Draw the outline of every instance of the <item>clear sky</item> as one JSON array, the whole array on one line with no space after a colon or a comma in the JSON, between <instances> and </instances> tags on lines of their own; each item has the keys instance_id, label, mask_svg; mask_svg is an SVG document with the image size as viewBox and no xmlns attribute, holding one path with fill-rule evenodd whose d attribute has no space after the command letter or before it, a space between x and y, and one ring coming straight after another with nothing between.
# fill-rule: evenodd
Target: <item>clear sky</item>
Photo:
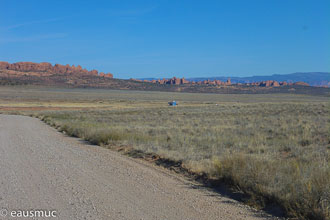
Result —
<instances>
[{"instance_id":1,"label":"clear sky","mask_svg":"<svg viewBox=\"0 0 330 220\"><path fill-rule=\"evenodd\" d=\"M85 68L114 73L117 78L165 77L236 76L283 74L297 72L330 71L330 0L164 0L154 1L137 0L131 1L117 0L0 0L0 60L11 62L26 61L81 65Z\"/></svg>"}]
</instances>

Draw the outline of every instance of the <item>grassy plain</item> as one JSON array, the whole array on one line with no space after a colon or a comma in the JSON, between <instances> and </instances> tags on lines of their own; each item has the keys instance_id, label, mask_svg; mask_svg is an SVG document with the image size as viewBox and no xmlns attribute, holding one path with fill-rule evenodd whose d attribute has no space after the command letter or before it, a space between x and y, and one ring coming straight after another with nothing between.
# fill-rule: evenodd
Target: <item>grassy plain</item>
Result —
<instances>
[{"instance_id":1,"label":"grassy plain","mask_svg":"<svg viewBox=\"0 0 330 220\"><path fill-rule=\"evenodd\" d=\"M222 180L251 196L251 202L262 207L267 203L274 202L281 206L289 216L310 219L330 219L330 102L329 97L284 94L257 94L253 95L225 94L213 94L124 91L85 89L67 89L23 87L0 87L0 112L4 113L32 115L41 118L47 123L72 136L80 137L92 143L107 147L116 146L129 146L147 153L155 153L165 158L182 162L184 167L196 173L205 174L210 178ZM177 100L179 105L175 107L168 106L167 101Z\"/></svg>"}]
</instances>

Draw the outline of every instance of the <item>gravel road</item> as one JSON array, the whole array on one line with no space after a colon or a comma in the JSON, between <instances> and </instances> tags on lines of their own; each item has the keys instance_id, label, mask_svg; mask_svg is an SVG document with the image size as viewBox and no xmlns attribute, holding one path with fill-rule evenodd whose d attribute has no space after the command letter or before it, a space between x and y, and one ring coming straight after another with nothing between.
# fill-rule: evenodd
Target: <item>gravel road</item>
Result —
<instances>
[{"instance_id":1,"label":"gravel road","mask_svg":"<svg viewBox=\"0 0 330 220\"><path fill-rule=\"evenodd\" d=\"M242 219L265 219L266 217L229 198L223 197L209 190L203 189L196 184L166 170L136 159L129 158L113 151L84 143L78 139L65 136L37 119L23 116L0 115L0 219L15 219L15 214L24 211L33 211L35 216L37 211L55 211L51 214L57 215L56 219L93 219L118 220L127 219L132 220L139 219L183 220Z\"/></svg>"}]
</instances>

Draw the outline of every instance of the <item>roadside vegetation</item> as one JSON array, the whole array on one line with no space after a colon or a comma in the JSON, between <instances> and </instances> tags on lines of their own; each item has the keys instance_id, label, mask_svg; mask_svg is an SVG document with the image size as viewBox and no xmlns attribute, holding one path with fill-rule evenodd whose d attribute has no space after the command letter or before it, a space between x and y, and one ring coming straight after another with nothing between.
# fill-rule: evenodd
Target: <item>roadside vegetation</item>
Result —
<instances>
[{"instance_id":1,"label":"roadside vegetation","mask_svg":"<svg viewBox=\"0 0 330 220\"><path fill-rule=\"evenodd\" d=\"M120 98L113 96L104 96L101 106L93 108L85 105L81 108L67 110L61 102L62 109L43 109L29 112L20 110L15 111L16 113L33 115L71 136L79 137L92 143L106 147L119 146L128 146L146 153L154 153L162 157L181 162L184 167L196 173L206 175L210 178L224 181L240 191L250 195L248 203L263 209L269 202L281 206L289 216L301 219L330 219L330 102L323 98L303 96L253 96L222 95L223 96L190 94L174 94L178 100L182 100L177 107L169 107L165 101L167 93L159 93L160 100L157 100L157 94L129 93L121 93ZM29 101L35 104L36 100Z\"/></svg>"},{"instance_id":2,"label":"roadside vegetation","mask_svg":"<svg viewBox=\"0 0 330 220\"><path fill-rule=\"evenodd\" d=\"M278 202L289 213L298 217L303 216L318 219L329 217L330 167L330 136L329 131L330 113L325 104L304 104L272 103L270 104L229 104L195 107L157 108L143 109L61 112L43 113L44 120L71 136L80 137L94 144L101 145L128 145L145 152L152 152L171 159L181 161L190 169L198 173L207 173L210 177L223 179L232 183L239 189L249 194L256 196L259 203L261 197L266 198L260 205L268 200Z\"/></svg>"}]
</instances>

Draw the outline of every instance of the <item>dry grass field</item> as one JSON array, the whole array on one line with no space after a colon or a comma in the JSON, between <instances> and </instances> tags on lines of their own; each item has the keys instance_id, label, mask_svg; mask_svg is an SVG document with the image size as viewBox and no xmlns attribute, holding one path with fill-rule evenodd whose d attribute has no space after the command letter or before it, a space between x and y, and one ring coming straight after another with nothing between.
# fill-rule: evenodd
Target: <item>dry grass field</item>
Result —
<instances>
[{"instance_id":1,"label":"dry grass field","mask_svg":"<svg viewBox=\"0 0 330 220\"><path fill-rule=\"evenodd\" d=\"M129 146L146 153L154 153L169 159L182 162L184 167L196 173L205 174L210 178L222 180L250 196L250 203L261 208L271 202L278 204L292 217L311 219L330 219L330 97L283 94L236 95L226 94L202 94L122 91L87 89L67 89L24 87L0 87L0 112L6 114L23 114L39 117L47 123L72 136L79 137L92 143L106 147L117 146ZM167 101L177 100L179 105L175 107L168 106Z\"/></svg>"}]
</instances>

